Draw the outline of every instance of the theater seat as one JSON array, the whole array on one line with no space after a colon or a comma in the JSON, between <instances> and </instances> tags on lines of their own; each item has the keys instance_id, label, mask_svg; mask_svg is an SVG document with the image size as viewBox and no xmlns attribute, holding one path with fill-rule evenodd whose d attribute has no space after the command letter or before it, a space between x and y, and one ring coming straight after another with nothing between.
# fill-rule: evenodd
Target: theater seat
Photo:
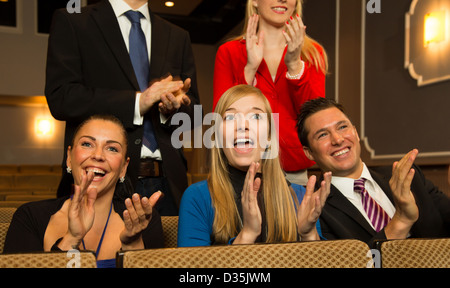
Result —
<instances>
[{"instance_id":1,"label":"theater seat","mask_svg":"<svg viewBox=\"0 0 450 288\"><path fill-rule=\"evenodd\" d=\"M74 267L81 268L96 268L96 259L94 253L90 251L78 251L74 253L68 252L51 252L29 253L4 254L0 256L0 268L70 268ZM79 267L74 265L79 264Z\"/></svg>"},{"instance_id":2,"label":"theater seat","mask_svg":"<svg viewBox=\"0 0 450 288\"><path fill-rule=\"evenodd\" d=\"M450 268L450 238L445 238L443 239L416 239L394 240L385 241L378 243L379 250L381 251L381 264L382 268Z\"/></svg>"},{"instance_id":3,"label":"theater seat","mask_svg":"<svg viewBox=\"0 0 450 288\"><path fill-rule=\"evenodd\" d=\"M3 253L4 245L5 240L8 229L9 229L10 223L0 223L0 254Z\"/></svg>"},{"instance_id":4,"label":"theater seat","mask_svg":"<svg viewBox=\"0 0 450 288\"><path fill-rule=\"evenodd\" d=\"M178 216L161 216L161 220L163 229L164 241L164 247L167 248L172 248L177 247L177 238L178 220Z\"/></svg>"},{"instance_id":5,"label":"theater seat","mask_svg":"<svg viewBox=\"0 0 450 288\"><path fill-rule=\"evenodd\" d=\"M325 241L303 242L276 244L234 245L199 247L166 248L162 249L152 249L118 252L117 259L118 267L129 268L309 268L330 268L334 267L351 268L365 268L370 259L367 256L369 249L366 243L356 240L337 240L335 241Z\"/></svg>"},{"instance_id":6,"label":"theater seat","mask_svg":"<svg viewBox=\"0 0 450 288\"><path fill-rule=\"evenodd\" d=\"M18 208L12 207L0 207L0 223L7 223L11 222L13 214L14 214L17 209Z\"/></svg>"}]
</instances>

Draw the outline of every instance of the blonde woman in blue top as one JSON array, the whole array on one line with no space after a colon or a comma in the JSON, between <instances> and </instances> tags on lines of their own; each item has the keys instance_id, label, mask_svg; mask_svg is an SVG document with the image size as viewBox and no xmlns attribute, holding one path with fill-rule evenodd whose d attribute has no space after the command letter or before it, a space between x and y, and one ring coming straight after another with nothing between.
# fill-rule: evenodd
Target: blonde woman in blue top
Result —
<instances>
[{"instance_id":1,"label":"blonde woman in blue top","mask_svg":"<svg viewBox=\"0 0 450 288\"><path fill-rule=\"evenodd\" d=\"M220 99L215 109L216 115L214 129L214 145L211 149L211 163L210 172L207 180L193 184L184 193L180 207L178 233L178 246L204 246L229 243L236 244L250 244L258 242L267 243L320 240L321 233L318 219L322 208L329 193L331 174L326 174L319 190L314 192L315 175L309 179L306 189L302 186L288 183L281 168L278 156L278 144L270 104L258 88L246 85L239 85L228 89Z\"/></svg>"}]
</instances>

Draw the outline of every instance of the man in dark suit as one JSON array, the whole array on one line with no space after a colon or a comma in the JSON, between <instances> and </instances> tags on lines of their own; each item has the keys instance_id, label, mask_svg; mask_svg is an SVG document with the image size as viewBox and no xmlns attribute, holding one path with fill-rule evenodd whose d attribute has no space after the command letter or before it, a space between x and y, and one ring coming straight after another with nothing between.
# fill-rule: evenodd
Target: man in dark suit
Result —
<instances>
[{"instance_id":1,"label":"man in dark suit","mask_svg":"<svg viewBox=\"0 0 450 288\"><path fill-rule=\"evenodd\" d=\"M393 167L378 167L371 170L365 165L360 157L361 150L359 137L356 129L344 112L343 106L330 99L321 98L310 101L304 104L299 114L298 129L299 137L304 149L305 153L311 160L315 161L323 172L332 171L332 184L330 194L326 201L320 217L320 223L324 237L328 239L359 239L372 246L375 240L392 239L404 239L408 237L450 237L450 199L429 181L424 176L419 168L413 163L419 152L415 148L407 154L399 161L394 163Z\"/></svg>"},{"instance_id":2,"label":"man in dark suit","mask_svg":"<svg viewBox=\"0 0 450 288\"><path fill-rule=\"evenodd\" d=\"M187 187L187 164L181 149L175 149L171 142L171 134L177 127L171 125L170 118L174 113L184 113L193 119L194 105L199 103L196 79L196 70L189 35L186 31L167 22L150 11L147 0L104 0L96 4L85 7L78 13L71 14L63 9L55 12L49 39L45 92L52 115L59 120L66 121L65 142L65 151L69 145L75 129L84 119L94 114L111 114L121 119L128 133L130 163L128 167L128 177L138 193L147 196L159 190L165 194L158 207L161 215L177 215L179 203L182 194ZM139 59L138 63L147 62L144 88L139 81L141 73L135 73L136 66L132 60L130 47L147 49L148 59ZM134 10L138 15L139 33L144 33L144 45L133 44L136 38L131 38L134 24L127 15L127 10ZM151 130L156 139L157 150L148 149L143 143L144 125L145 119L149 119ZM72 177L65 172L58 192L59 196L70 191L66 183Z\"/></svg>"}]
</instances>

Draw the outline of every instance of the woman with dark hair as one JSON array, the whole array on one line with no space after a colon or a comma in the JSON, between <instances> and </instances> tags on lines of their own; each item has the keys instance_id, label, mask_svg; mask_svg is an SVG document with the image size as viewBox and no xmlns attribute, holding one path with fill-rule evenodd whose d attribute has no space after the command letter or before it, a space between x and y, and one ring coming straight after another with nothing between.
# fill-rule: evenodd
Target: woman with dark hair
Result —
<instances>
[{"instance_id":1,"label":"woman with dark hair","mask_svg":"<svg viewBox=\"0 0 450 288\"><path fill-rule=\"evenodd\" d=\"M149 198L141 198L136 194L132 195L126 186L126 172L129 161L127 154L127 141L126 132L120 120L112 116L97 115L89 118L79 126L67 151L67 161L68 173L72 174L74 179L74 190L71 196L23 204L14 215L5 240L4 253L11 253L45 251L66 251L74 249L96 251L97 263L98 267L114 267L116 254L120 249L127 250L163 247L162 226L160 216L153 208L162 193L156 193Z\"/></svg>"}]
</instances>

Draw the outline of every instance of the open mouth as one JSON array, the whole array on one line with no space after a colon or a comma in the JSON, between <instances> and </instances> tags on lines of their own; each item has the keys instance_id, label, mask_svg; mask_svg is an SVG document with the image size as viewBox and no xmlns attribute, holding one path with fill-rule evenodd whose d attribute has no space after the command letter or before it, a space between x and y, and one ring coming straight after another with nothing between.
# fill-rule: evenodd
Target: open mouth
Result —
<instances>
[{"instance_id":1,"label":"open mouth","mask_svg":"<svg viewBox=\"0 0 450 288\"><path fill-rule=\"evenodd\" d=\"M285 7L273 7L272 10L277 13L282 14L284 14L287 10L287 8Z\"/></svg>"},{"instance_id":2,"label":"open mouth","mask_svg":"<svg viewBox=\"0 0 450 288\"><path fill-rule=\"evenodd\" d=\"M235 140L234 145L235 147L242 148L248 148L253 147L254 142L253 141L252 139L248 138L239 138Z\"/></svg>"},{"instance_id":3,"label":"open mouth","mask_svg":"<svg viewBox=\"0 0 450 288\"><path fill-rule=\"evenodd\" d=\"M335 152L331 155L334 157L338 157L346 154L351 150L347 147L343 149Z\"/></svg>"},{"instance_id":4,"label":"open mouth","mask_svg":"<svg viewBox=\"0 0 450 288\"><path fill-rule=\"evenodd\" d=\"M239 154L244 154L251 153L255 148L254 142L252 139L245 137L247 138L237 138L234 142L234 151Z\"/></svg>"},{"instance_id":5,"label":"open mouth","mask_svg":"<svg viewBox=\"0 0 450 288\"><path fill-rule=\"evenodd\" d=\"M102 178L106 175L106 171L103 170L99 168L87 168L86 171L86 173L91 172L95 173L94 174L94 180L98 180Z\"/></svg>"}]
</instances>

